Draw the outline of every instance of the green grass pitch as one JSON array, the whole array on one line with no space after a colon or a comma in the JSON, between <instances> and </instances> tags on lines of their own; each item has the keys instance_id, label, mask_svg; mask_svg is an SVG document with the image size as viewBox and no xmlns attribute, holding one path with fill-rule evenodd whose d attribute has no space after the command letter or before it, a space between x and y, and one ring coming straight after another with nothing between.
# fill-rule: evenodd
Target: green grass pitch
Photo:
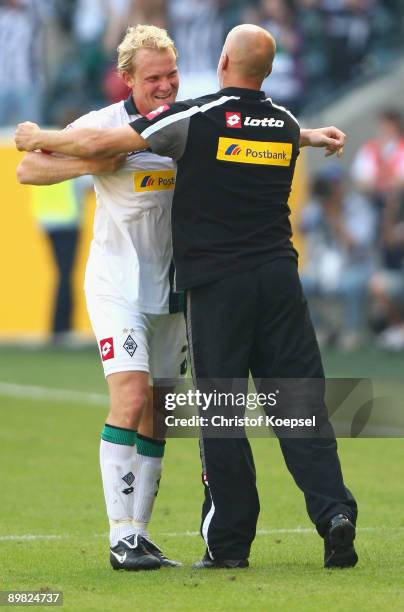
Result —
<instances>
[{"instance_id":1,"label":"green grass pitch","mask_svg":"<svg viewBox=\"0 0 404 612\"><path fill-rule=\"evenodd\" d=\"M151 527L151 535L167 554L184 562L183 568L141 573L115 572L109 567L107 529L98 464L99 435L106 412L106 406L60 397L23 396L27 385L105 394L106 389L95 349L72 352L1 347L0 361L0 590L34 590L47 589L64 591L64 610L214 611L247 610L257 611L404 610L404 445L402 439L347 439L338 441L346 481L357 497L360 511L357 536L359 563L355 569L326 571L322 567L322 542L313 530L305 511L303 498L285 468L276 439L253 439L252 443L256 461L262 510L248 570L193 571L190 564L202 556L204 549L201 538L197 534L202 494L197 439L171 439L167 445L164 472ZM367 353L344 356L329 352L325 357L327 373L334 376L373 376L398 389L403 378L404 356ZM16 384L11 391L4 383Z\"/></svg>"}]
</instances>

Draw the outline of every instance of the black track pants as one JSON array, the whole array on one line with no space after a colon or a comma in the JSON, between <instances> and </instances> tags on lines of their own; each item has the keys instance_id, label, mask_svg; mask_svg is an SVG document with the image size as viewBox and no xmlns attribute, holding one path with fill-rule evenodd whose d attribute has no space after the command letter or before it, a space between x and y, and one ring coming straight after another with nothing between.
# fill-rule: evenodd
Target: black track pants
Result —
<instances>
[{"instance_id":1,"label":"black track pants","mask_svg":"<svg viewBox=\"0 0 404 612\"><path fill-rule=\"evenodd\" d=\"M319 350L298 276L296 262L292 259L280 259L246 272L189 290L187 294L187 325L193 375L198 389L209 390L234 391L233 378L247 381L250 370L259 389L261 379L316 379L321 382L324 376ZM201 436L200 443L205 495L202 513L201 531L211 555L220 559L238 559L248 557L255 532L259 509L254 463L248 439L240 432L240 437L222 438ZM355 522L357 514L356 502L343 482L334 433L328 419L323 401L323 394L317 395L317 406L313 407L322 423L322 435L300 438L279 437L286 464L296 483L304 493L308 514L322 536L331 517L342 512Z\"/></svg>"}]
</instances>

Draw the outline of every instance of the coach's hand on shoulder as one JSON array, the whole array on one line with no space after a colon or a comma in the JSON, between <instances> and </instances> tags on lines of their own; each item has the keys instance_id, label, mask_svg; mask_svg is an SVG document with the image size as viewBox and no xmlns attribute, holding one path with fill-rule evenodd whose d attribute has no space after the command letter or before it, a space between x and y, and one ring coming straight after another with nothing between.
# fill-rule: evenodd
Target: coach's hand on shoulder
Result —
<instances>
[{"instance_id":1,"label":"coach's hand on shoulder","mask_svg":"<svg viewBox=\"0 0 404 612\"><path fill-rule=\"evenodd\" d=\"M300 147L307 146L326 148L325 156L327 157L336 153L338 158L342 156L346 138L346 134L334 126L330 126L326 127L313 129L302 129L300 133Z\"/></svg>"},{"instance_id":2,"label":"coach's hand on shoulder","mask_svg":"<svg viewBox=\"0 0 404 612\"><path fill-rule=\"evenodd\" d=\"M23 151L32 151L38 148L37 143L37 138L40 132L39 126L35 123L27 121L28 122L19 123L16 130L15 135L15 143L18 150Z\"/></svg>"},{"instance_id":3,"label":"coach's hand on shoulder","mask_svg":"<svg viewBox=\"0 0 404 612\"><path fill-rule=\"evenodd\" d=\"M89 174L96 175L101 175L110 174L115 172L119 170L124 164L127 158L127 153L123 153L107 158L103 158L89 159L85 161L89 164Z\"/></svg>"}]
</instances>

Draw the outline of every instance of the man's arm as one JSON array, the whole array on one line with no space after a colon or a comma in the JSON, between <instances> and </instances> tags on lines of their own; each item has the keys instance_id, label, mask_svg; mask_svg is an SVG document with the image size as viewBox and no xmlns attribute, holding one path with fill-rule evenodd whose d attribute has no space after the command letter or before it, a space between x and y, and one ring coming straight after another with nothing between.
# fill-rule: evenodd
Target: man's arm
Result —
<instances>
[{"instance_id":1,"label":"man's arm","mask_svg":"<svg viewBox=\"0 0 404 612\"><path fill-rule=\"evenodd\" d=\"M84 159L59 157L38 152L29 152L23 159L17 167L17 179L20 184L43 185L48 185L79 177L85 175L99 175L112 173L118 170L121 166L124 160L121 156L103 159Z\"/></svg>"},{"instance_id":2,"label":"man's arm","mask_svg":"<svg viewBox=\"0 0 404 612\"><path fill-rule=\"evenodd\" d=\"M15 136L16 147L20 150L33 151L37 149L47 150L77 157L90 158L102 158L109 157L119 154L148 148L147 142L128 125L117 128L104 129L94 128L80 128L60 131L50 130L41 130L36 124L29 122L18 124Z\"/></svg>"},{"instance_id":3,"label":"man's arm","mask_svg":"<svg viewBox=\"0 0 404 612\"><path fill-rule=\"evenodd\" d=\"M93 128L82 128L61 131L41 130L35 123L26 122L18 125L15 137L17 149L31 151L38 149L48 150L78 157L89 157L98 158L107 157L121 153L134 151L148 148L148 144L129 124L118 128L103 129ZM326 148L326 156L336 153L339 158L342 154L346 135L335 127L331 126L317 129L300 129L300 147L309 146Z\"/></svg>"},{"instance_id":4,"label":"man's arm","mask_svg":"<svg viewBox=\"0 0 404 612\"><path fill-rule=\"evenodd\" d=\"M341 157L343 153L346 137L345 133L333 126L314 129L300 129L300 147L308 146L325 148L326 150L325 156L327 157L337 152L337 157Z\"/></svg>"}]
</instances>

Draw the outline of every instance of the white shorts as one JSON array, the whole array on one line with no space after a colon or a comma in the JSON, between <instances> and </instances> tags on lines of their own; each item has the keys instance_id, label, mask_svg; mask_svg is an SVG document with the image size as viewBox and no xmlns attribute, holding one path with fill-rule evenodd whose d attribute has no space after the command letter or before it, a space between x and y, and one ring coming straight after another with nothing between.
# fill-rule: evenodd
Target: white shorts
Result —
<instances>
[{"instance_id":1,"label":"white shorts","mask_svg":"<svg viewBox=\"0 0 404 612\"><path fill-rule=\"evenodd\" d=\"M141 371L150 373L151 384L165 386L171 386L177 384L185 376L187 367L187 346L184 313L168 314L150 314L139 312L128 304L123 298L106 295L98 295L92 291L86 290L87 307L91 323L97 340L105 376L118 372L131 371Z\"/></svg>"}]
</instances>

